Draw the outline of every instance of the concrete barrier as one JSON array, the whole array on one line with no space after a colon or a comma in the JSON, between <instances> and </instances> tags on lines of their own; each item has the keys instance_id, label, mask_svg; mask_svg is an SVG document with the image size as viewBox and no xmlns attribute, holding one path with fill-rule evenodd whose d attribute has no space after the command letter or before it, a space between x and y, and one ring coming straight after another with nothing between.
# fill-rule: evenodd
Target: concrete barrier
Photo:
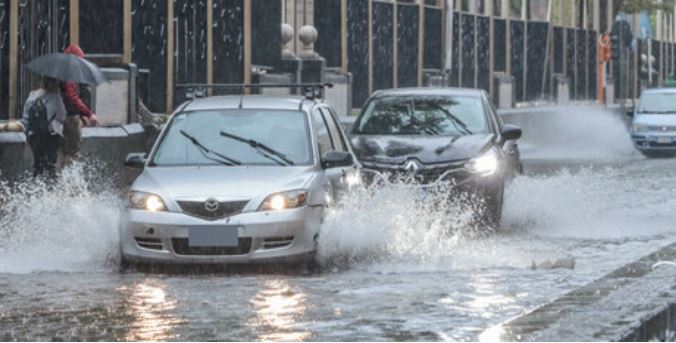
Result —
<instances>
[{"instance_id":1,"label":"concrete barrier","mask_svg":"<svg viewBox=\"0 0 676 343\"><path fill-rule=\"evenodd\" d=\"M122 185L127 184L130 178L129 172L122 167L127 154L134 152L143 152L149 149L147 142L148 134L140 124L131 124L117 127L82 128L83 141L81 151L84 160L100 163L102 168L115 184ZM0 179L14 181L32 170L32 154L26 143L26 136L22 133L0 133Z\"/></svg>"},{"instance_id":2,"label":"concrete barrier","mask_svg":"<svg viewBox=\"0 0 676 343\"><path fill-rule=\"evenodd\" d=\"M676 265L663 261L676 261L676 244L672 244L644 257L637 261L626 265L587 285L562 296L553 302L540 307L524 315L488 329L477 338L484 341L641 341L673 339L672 334L676 328L676 300Z\"/></svg>"}]
</instances>

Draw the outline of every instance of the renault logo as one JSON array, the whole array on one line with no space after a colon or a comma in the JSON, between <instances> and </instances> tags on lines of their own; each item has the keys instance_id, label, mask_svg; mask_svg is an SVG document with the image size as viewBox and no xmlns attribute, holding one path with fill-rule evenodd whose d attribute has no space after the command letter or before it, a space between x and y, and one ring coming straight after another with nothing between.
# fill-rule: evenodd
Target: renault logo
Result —
<instances>
[{"instance_id":1,"label":"renault logo","mask_svg":"<svg viewBox=\"0 0 676 343\"><path fill-rule=\"evenodd\" d=\"M417 173L421 168L421 166L419 162L415 160L411 159L405 165L404 169L412 173Z\"/></svg>"},{"instance_id":2,"label":"renault logo","mask_svg":"<svg viewBox=\"0 0 676 343\"><path fill-rule=\"evenodd\" d=\"M206 211L214 213L215 212L219 209L220 205L218 201L216 199L210 198L205 201L205 207Z\"/></svg>"},{"instance_id":3,"label":"renault logo","mask_svg":"<svg viewBox=\"0 0 676 343\"><path fill-rule=\"evenodd\" d=\"M662 131L668 131L668 128L665 126L663 126L662 129Z\"/></svg>"}]
</instances>

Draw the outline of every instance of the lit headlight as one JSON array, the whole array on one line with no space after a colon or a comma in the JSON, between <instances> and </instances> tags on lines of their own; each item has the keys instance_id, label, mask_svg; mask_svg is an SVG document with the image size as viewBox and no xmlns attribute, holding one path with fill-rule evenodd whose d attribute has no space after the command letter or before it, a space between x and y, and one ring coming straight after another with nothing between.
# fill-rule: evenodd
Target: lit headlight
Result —
<instances>
[{"instance_id":1,"label":"lit headlight","mask_svg":"<svg viewBox=\"0 0 676 343\"><path fill-rule=\"evenodd\" d=\"M140 209L149 211L154 212L162 211L166 211L166 207L163 201L159 196L149 193L133 191L129 193L129 199L130 207L134 209Z\"/></svg>"},{"instance_id":2,"label":"lit headlight","mask_svg":"<svg viewBox=\"0 0 676 343\"><path fill-rule=\"evenodd\" d=\"M497 151L494 149L490 149L482 155L476 158L472 159L466 164L466 168L473 173L478 174L482 176L488 176L492 175L496 173L499 167L499 159Z\"/></svg>"},{"instance_id":3,"label":"lit headlight","mask_svg":"<svg viewBox=\"0 0 676 343\"><path fill-rule=\"evenodd\" d=\"M257 211L264 211L279 210L295 208L301 207L305 205L308 197L308 192L304 190L299 190L295 191L292 191L272 194L267 197Z\"/></svg>"}]
</instances>

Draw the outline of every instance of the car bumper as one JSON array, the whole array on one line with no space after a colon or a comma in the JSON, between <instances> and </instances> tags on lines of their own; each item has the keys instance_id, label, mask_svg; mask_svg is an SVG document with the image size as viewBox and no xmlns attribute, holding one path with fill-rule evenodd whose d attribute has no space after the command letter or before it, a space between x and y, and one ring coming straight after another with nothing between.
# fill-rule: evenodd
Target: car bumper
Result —
<instances>
[{"instance_id":1,"label":"car bumper","mask_svg":"<svg viewBox=\"0 0 676 343\"><path fill-rule=\"evenodd\" d=\"M488 176L482 176L471 173L463 169L450 170L446 173L442 174L435 181L417 182L411 179L411 182L391 182L384 172L373 169L364 168L362 172L369 173L373 176L368 178L372 183L376 180L380 180L386 183L400 187L434 188L435 187L447 187L450 185L452 189L462 192L477 194L492 194L501 190L504 183L504 173L499 172Z\"/></svg>"},{"instance_id":2,"label":"car bumper","mask_svg":"<svg viewBox=\"0 0 676 343\"><path fill-rule=\"evenodd\" d=\"M676 134L638 134L634 133L631 137L635 147L639 150L644 151L676 151Z\"/></svg>"},{"instance_id":3,"label":"car bumper","mask_svg":"<svg viewBox=\"0 0 676 343\"><path fill-rule=\"evenodd\" d=\"M241 264L305 260L311 257L315 251L317 234L321 223L323 211L323 207L304 207L297 209L292 209L274 212L264 212L244 213L228 218L216 221L207 221L180 213L127 210L120 229L121 254L126 260L138 263L198 264ZM189 229L207 227L237 230L239 239L239 247L192 247L188 245Z\"/></svg>"}]
</instances>

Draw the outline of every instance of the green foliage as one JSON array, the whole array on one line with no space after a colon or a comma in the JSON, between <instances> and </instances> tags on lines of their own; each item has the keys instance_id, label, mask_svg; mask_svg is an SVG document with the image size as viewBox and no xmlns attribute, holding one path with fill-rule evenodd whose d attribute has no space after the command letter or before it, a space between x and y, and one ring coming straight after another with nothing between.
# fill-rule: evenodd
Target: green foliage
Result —
<instances>
[{"instance_id":1,"label":"green foliage","mask_svg":"<svg viewBox=\"0 0 676 343\"><path fill-rule=\"evenodd\" d=\"M621 7L622 11L629 13L636 13L640 12L644 10L651 11L659 10L672 11L674 7L675 0L623 0Z\"/></svg>"}]
</instances>

